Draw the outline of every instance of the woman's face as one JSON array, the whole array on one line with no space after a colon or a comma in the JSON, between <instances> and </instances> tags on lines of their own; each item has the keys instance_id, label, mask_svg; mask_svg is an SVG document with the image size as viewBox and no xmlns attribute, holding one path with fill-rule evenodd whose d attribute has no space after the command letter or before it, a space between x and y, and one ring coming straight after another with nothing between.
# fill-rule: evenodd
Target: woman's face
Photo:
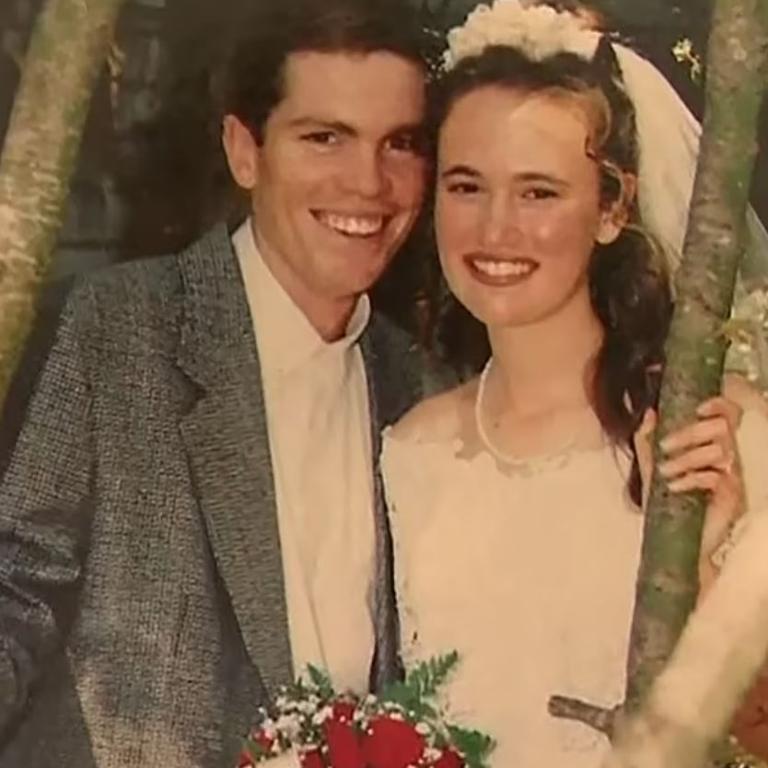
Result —
<instances>
[{"instance_id":1,"label":"woman's face","mask_svg":"<svg viewBox=\"0 0 768 768\"><path fill-rule=\"evenodd\" d=\"M435 228L442 267L453 293L478 319L491 326L525 325L546 319L579 301L589 303L588 266L595 241L611 242L620 230L609 214L600 209L598 164L586 154L591 130L584 106L568 95L532 94L497 86L483 86L460 97L451 108L439 134Z\"/></svg>"}]
</instances>

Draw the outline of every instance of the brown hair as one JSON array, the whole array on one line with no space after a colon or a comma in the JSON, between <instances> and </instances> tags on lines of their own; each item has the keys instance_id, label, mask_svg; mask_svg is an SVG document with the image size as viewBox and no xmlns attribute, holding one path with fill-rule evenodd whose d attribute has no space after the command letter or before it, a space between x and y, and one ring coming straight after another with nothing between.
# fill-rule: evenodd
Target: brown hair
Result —
<instances>
[{"instance_id":1,"label":"brown hair","mask_svg":"<svg viewBox=\"0 0 768 768\"><path fill-rule=\"evenodd\" d=\"M271 111L282 100L284 65L289 54L300 51L366 53L385 51L399 55L426 68L426 38L415 12L406 0L266 0L250 4L246 17L237 19L236 24L242 32L236 33L233 53L228 65L223 111L235 115L250 128L257 141L261 141L264 127Z\"/></svg>"}]
</instances>

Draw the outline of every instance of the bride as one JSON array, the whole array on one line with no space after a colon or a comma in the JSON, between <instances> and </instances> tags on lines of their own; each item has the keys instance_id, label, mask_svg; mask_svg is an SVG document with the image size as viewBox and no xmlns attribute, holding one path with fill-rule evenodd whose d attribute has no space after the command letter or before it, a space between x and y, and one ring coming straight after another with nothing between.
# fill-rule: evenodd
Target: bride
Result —
<instances>
[{"instance_id":1,"label":"bride","mask_svg":"<svg viewBox=\"0 0 768 768\"><path fill-rule=\"evenodd\" d=\"M438 152L435 227L441 265L452 294L488 333L468 346L468 358L476 358L489 342L489 355L480 375L460 387L421 404L385 435L382 460L393 534L402 652L407 666L451 648L460 651L461 664L445 693L451 715L498 738L491 764L498 768L596 768L609 750L606 738L581 723L549 717L546 702L555 693L610 707L621 703L642 531L642 504L650 467L648 447L671 302L669 266L659 255L680 249L696 148L685 144L692 120L658 72L633 52L581 27L577 17L540 7L524 8L515 0L498 0L495 7L476 10L463 27L453 31L437 99ZM672 492L704 490L709 498L700 566L702 592L716 575L715 561L727 529L742 512L758 514L768 509L768 481L761 466L761 446L768 444L768 417L765 402L741 379L727 384L725 394L700 406L699 420L668 437L658 468ZM648 136L647 127L658 111L665 136Z\"/></svg>"}]
</instances>

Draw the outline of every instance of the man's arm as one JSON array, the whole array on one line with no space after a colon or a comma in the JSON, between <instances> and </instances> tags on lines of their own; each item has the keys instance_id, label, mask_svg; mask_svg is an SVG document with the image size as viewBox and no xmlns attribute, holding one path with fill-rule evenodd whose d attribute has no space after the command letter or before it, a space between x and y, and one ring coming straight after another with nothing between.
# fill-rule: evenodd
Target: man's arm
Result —
<instances>
[{"instance_id":1,"label":"man's arm","mask_svg":"<svg viewBox=\"0 0 768 768\"><path fill-rule=\"evenodd\" d=\"M83 552L91 520L90 491L93 456L90 443L90 395L77 325L78 301L88 300L83 291L70 294L56 331L55 340L36 380L11 453L0 462L3 473L0 479L0 735L23 711L46 657L60 644L64 627L74 605ZM24 369L18 374L21 380L27 379Z\"/></svg>"}]
</instances>

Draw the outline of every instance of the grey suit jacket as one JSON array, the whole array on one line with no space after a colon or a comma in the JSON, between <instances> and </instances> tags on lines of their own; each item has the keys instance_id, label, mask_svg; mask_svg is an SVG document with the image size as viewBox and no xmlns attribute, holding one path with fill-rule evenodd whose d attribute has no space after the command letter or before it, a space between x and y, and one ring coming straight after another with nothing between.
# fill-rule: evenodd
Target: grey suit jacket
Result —
<instances>
[{"instance_id":1,"label":"grey suit jacket","mask_svg":"<svg viewBox=\"0 0 768 768\"><path fill-rule=\"evenodd\" d=\"M244 732L270 691L292 676L270 456L256 345L236 259L223 225L181 254L116 267L83 279L70 295L0 487L0 768L130 768L232 765ZM370 386L374 456L378 456L379 430L419 398L419 354L394 327L375 316L361 341ZM396 623L391 581L391 548L376 467L377 655L372 676L379 681L395 673Z\"/></svg>"}]
</instances>

